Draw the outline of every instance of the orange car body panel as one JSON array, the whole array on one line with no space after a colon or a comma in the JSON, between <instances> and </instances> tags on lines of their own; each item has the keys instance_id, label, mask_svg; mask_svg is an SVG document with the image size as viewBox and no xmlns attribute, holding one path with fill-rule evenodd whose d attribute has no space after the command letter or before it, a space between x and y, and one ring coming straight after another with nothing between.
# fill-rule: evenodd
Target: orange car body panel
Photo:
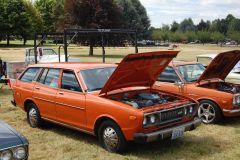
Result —
<instances>
[{"instance_id":1,"label":"orange car body panel","mask_svg":"<svg viewBox=\"0 0 240 160\"><path fill-rule=\"evenodd\" d=\"M201 87L199 86L205 83L213 82L217 82L221 79L224 80L228 74L240 59L240 51L234 51L236 50L232 51L221 53L212 61L208 67L200 77L198 81L197 82L189 83L185 82L181 75L178 71L177 67L185 65L198 64L197 62L173 62L169 64L169 67L173 68L178 77L179 77L184 84L183 86L179 86L174 84L175 83L161 82L156 82L155 84L155 88L171 92L180 94L191 98L197 101L204 100L210 100L216 103L220 108L221 109L224 116L232 117L233 116L240 116L240 107L235 108L233 105L233 94L209 88ZM235 109L239 111L235 112L224 112L224 110L226 110L231 111Z\"/></svg>"},{"instance_id":2,"label":"orange car body panel","mask_svg":"<svg viewBox=\"0 0 240 160\"><path fill-rule=\"evenodd\" d=\"M118 65L112 64L88 63L53 63L49 64L40 64L29 66L29 68L33 67L42 68L55 68L60 69L60 74L58 84L58 88L52 88L35 81L28 83L23 82L18 79L13 87L13 96L18 106L25 110L25 103L29 100L35 103L39 109L42 118L53 122L73 127L94 135L94 130L97 120L104 117L110 118L118 124L127 140L133 140L135 132L150 132L165 127L180 124L187 122L192 121L194 117L187 117L178 122L160 126L152 127L145 129L142 127L143 121L143 114L147 112L151 112L157 109L151 106L149 109L136 109L131 106L118 101L115 101L105 97L106 95L100 95L100 91L94 92L86 92L87 87L82 77L79 73L82 70L109 67L115 67ZM62 75L63 70L71 70L77 75L77 79L82 89L82 93L63 89L59 87L61 83ZM106 91L111 91L115 94L125 91L133 91L145 89L148 89L152 86L139 86L129 87L121 89L117 88L106 89ZM196 101L184 97L182 101L178 105ZM177 55L177 52L173 51L164 52L164 54L170 53L170 55ZM142 75L136 75L140 80ZM169 106L173 107L175 103L174 102ZM151 79L151 84L152 83L153 79ZM158 54L157 52L152 54Z\"/></svg>"}]
</instances>

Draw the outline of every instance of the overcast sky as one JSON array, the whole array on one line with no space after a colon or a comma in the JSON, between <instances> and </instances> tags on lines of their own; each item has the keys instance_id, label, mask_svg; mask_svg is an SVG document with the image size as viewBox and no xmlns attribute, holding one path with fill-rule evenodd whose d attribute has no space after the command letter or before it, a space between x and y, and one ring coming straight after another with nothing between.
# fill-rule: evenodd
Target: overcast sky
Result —
<instances>
[{"instance_id":1,"label":"overcast sky","mask_svg":"<svg viewBox=\"0 0 240 160\"><path fill-rule=\"evenodd\" d=\"M140 0L147 10L149 17L150 17L152 26L157 27L162 26L162 24L171 24L175 19L177 22L181 22L184 18L188 18L190 17L193 19L194 23L198 23L201 19L208 20L213 20L219 18L224 18L229 14L233 14L235 17L240 18L240 0Z\"/></svg>"}]
</instances>

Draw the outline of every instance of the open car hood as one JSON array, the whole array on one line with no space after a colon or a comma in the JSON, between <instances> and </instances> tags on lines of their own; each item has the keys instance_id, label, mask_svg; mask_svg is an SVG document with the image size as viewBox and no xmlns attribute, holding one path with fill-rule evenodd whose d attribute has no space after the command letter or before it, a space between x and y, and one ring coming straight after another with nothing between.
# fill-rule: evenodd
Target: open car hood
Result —
<instances>
[{"instance_id":1,"label":"open car hood","mask_svg":"<svg viewBox=\"0 0 240 160\"><path fill-rule=\"evenodd\" d=\"M155 82L157 78L172 60L175 56L176 57L179 52L180 51L156 51L158 52L153 52L134 54L130 54L123 59L111 76L105 85L102 89L100 93L101 94L106 93L115 90L128 87L139 87L137 86L151 87Z\"/></svg>"},{"instance_id":2,"label":"open car hood","mask_svg":"<svg viewBox=\"0 0 240 160\"><path fill-rule=\"evenodd\" d=\"M240 58L240 50L234 50L232 51L224 52L217 55L208 66L204 72L203 73L198 80L198 82L203 81L201 80L206 80L218 78L219 79L224 80L238 62L239 62Z\"/></svg>"}]
</instances>

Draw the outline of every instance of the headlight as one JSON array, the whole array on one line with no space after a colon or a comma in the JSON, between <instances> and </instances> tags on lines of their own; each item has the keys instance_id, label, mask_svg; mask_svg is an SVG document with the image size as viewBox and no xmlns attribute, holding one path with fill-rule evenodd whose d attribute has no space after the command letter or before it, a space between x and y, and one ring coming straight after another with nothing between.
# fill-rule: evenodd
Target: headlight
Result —
<instances>
[{"instance_id":1,"label":"headlight","mask_svg":"<svg viewBox=\"0 0 240 160\"><path fill-rule=\"evenodd\" d=\"M234 95L233 100L233 105L240 105L240 95L238 94L236 95Z\"/></svg>"},{"instance_id":2,"label":"headlight","mask_svg":"<svg viewBox=\"0 0 240 160\"><path fill-rule=\"evenodd\" d=\"M193 107L191 105L189 108L189 113L192 114L193 112Z\"/></svg>"},{"instance_id":3,"label":"headlight","mask_svg":"<svg viewBox=\"0 0 240 160\"><path fill-rule=\"evenodd\" d=\"M150 123L153 124L156 122L156 118L155 115L150 115Z\"/></svg>"},{"instance_id":4,"label":"headlight","mask_svg":"<svg viewBox=\"0 0 240 160\"><path fill-rule=\"evenodd\" d=\"M146 115L144 116L143 125L144 126L146 127L147 126L156 124L159 119L160 118L158 114L148 114L150 115Z\"/></svg>"},{"instance_id":5,"label":"headlight","mask_svg":"<svg viewBox=\"0 0 240 160\"><path fill-rule=\"evenodd\" d=\"M19 147L15 149L13 154L16 159L23 159L27 156L26 149L23 147Z\"/></svg>"},{"instance_id":6,"label":"headlight","mask_svg":"<svg viewBox=\"0 0 240 160\"><path fill-rule=\"evenodd\" d=\"M148 118L144 117L143 123L144 127L147 123L147 119Z\"/></svg>"},{"instance_id":7,"label":"headlight","mask_svg":"<svg viewBox=\"0 0 240 160\"><path fill-rule=\"evenodd\" d=\"M5 150L7 151L3 151L0 156L0 160L11 160L13 157L12 152L9 150Z\"/></svg>"}]
</instances>

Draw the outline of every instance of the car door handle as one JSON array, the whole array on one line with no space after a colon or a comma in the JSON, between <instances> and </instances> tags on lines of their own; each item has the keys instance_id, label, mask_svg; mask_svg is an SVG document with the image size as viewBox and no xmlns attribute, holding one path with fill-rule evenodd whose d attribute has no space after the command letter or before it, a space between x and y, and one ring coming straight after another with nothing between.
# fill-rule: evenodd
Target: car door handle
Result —
<instances>
[{"instance_id":1,"label":"car door handle","mask_svg":"<svg viewBox=\"0 0 240 160\"><path fill-rule=\"evenodd\" d=\"M64 95L64 92L59 92L60 95Z\"/></svg>"},{"instance_id":2,"label":"car door handle","mask_svg":"<svg viewBox=\"0 0 240 160\"><path fill-rule=\"evenodd\" d=\"M39 90L41 88L39 87L35 87L35 89Z\"/></svg>"}]
</instances>

